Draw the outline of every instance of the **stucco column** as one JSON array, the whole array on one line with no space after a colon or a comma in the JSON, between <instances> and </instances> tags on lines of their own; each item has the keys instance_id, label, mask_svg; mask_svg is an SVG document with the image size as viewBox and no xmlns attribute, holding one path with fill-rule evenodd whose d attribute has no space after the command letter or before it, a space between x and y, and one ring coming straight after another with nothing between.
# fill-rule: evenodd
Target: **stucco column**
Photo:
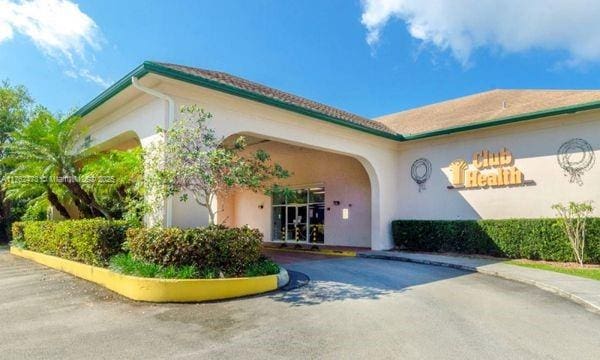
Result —
<instances>
[{"instance_id":1,"label":"stucco column","mask_svg":"<svg viewBox=\"0 0 600 360\"><path fill-rule=\"evenodd\" d=\"M145 217L144 221L147 226L153 226L158 225L165 226L171 226L172 222L172 211L169 209L172 208L172 196L162 201L157 201L153 193L148 193L146 196L146 201L153 207ZM146 153L156 151L153 147L163 141L163 137L159 134L155 134L147 137L140 140L142 147ZM144 167L145 174L147 173L148 159L146 156L146 163ZM152 155L153 156L161 156L157 154Z\"/></svg>"},{"instance_id":2,"label":"stucco column","mask_svg":"<svg viewBox=\"0 0 600 360\"><path fill-rule=\"evenodd\" d=\"M376 250L387 250L392 249L394 245L391 233L391 222L395 219L398 205L396 200L398 195L396 187L397 177L397 171L394 157L388 158L381 158L374 161L369 161L359 158L369 176L371 184L371 249Z\"/></svg>"}]
</instances>

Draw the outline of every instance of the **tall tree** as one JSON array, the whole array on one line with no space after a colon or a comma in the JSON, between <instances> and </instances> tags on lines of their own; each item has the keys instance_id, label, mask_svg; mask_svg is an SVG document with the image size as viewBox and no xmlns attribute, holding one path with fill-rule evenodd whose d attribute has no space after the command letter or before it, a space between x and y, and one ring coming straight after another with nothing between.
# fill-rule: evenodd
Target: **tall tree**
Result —
<instances>
[{"instance_id":1,"label":"tall tree","mask_svg":"<svg viewBox=\"0 0 600 360\"><path fill-rule=\"evenodd\" d=\"M58 211L61 216L66 219L71 219L71 214L67 211L67 206L73 203L65 188L61 184L51 181L51 177L44 172L50 170L32 162L25 162L20 164L16 164L4 183L4 189L7 199L13 201L25 201L26 212L35 210L46 212L47 208L51 206Z\"/></svg>"},{"instance_id":2,"label":"tall tree","mask_svg":"<svg viewBox=\"0 0 600 360\"><path fill-rule=\"evenodd\" d=\"M8 154L8 146L12 139L11 133L20 127L27 123L33 101L24 86L13 86L7 81L3 81L0 87L0 242L6 242L10 237L10 222L15 219L15 214L13 210L12 202L6 198L6 193L3 185L6 174L13 169L2 161Z\"/></svg>"},{"instance_id":3,"label":"tall tree","mask_svg":"<svg viewBox=\"0 0 600 360\"><path fill-rule=\"evenodd\" d=\"M9 152L7 159L9 164L42 169L41 175L50 182L54 184L59 184L65 188L83 217L104 217L108 219L113 219L110 211L100 204L91 193L85 190L81 183L81 173L79 164L81 157L78 147L84 134L76 125L79 118L69 117L62 121L56 119L53 115L43 108L38 108L27 125L12 132L12 139L7 148Z\"/></svg>"}]
</instances>

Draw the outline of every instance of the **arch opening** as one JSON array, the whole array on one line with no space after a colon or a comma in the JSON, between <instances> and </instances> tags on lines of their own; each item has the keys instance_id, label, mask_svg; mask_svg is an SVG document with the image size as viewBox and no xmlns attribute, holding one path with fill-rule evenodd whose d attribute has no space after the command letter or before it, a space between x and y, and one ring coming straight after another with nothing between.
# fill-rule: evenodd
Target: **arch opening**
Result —
<instances>
[{"instance_id":1,"label":"arch opening","mask_svg":"<svg viewBox=\"0 0 600 360\"><path fill-rule=\"evenodd\" d=\"M231 143L240 135L245 136L248 144L246 151L250 153L260 149L269 153L273 162L278 163L291 172L291 177L277 182L293 191L294 195L288 198L257 193L247 190L237 190L226 198L217 199L218 221L228 226L240 226L247 225L259 229L264 235L264 242L303 244L310 245L346 246L368 248L372 247L373 215L378 216L378 210L374 208L372 190L378 184L373 182L374 171L368 162L360 158L303 145L246 133L236 133L225 138L224 143Z\"/></svg>"}]
</instances>

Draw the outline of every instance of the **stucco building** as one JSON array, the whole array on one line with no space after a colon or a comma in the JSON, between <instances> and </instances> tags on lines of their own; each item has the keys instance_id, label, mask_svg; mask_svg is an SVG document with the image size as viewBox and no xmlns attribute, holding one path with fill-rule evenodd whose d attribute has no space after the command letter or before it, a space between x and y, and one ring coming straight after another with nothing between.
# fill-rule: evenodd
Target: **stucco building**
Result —
<instances>
[{"instance_id":1,"label":"stucco building","mask_svg":"<svg viewBox=\"0 0 600 360\"><path fill-rule=\"evenodd\" d=\"M173 121L181 105L197 104L213 114L210 125L225 139L239 135L246 136L251 148L262 148L293 174L285 183L297 191L294 200L272 198L260 193L241 191L226 199L219 200L226 211L219 213L219 220L229 225L249 225L262 230L266 241L295 241L388 249L392 247L390 224L394 219L425 219L532 218L554 216L551 205L558 202L593 200L600 207L600 166L594 163L600 154L600 91L524 90L495 90L372 119L363 117L224 73L170 64L145 62L78 111L93 143L101 149L123 149L150 144L158 139L154 129ZM206 225L208 217L205 210L194 203L171 199L164 205L163 225L187 227Z\"/></svg>"}]
</instances>

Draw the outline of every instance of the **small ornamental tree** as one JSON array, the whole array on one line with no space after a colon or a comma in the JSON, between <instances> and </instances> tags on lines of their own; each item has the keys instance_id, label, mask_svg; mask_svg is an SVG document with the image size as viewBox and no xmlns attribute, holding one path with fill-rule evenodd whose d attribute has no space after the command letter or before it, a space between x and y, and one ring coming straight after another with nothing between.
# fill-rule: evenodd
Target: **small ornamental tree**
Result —
<instances>
[{"instance_id":1,"label":"small ornamental tree","mask_svg":"<svg viewBox=\"0 0 600 360\"><path fill-rule=\"evenodd\" d=\"M566 206L560 203L552 206L559 217L563 228L573 250L575 256L580 265L583 266L586 234L586 224L588 217L593 213L593 208L590 202L585 202L579 203L573 202L569 202Z\"/></svg>"},{"instance_id":2,"label":"small ornamental tree","mask_svg":"<svg viewBox=\"0 0 600 360\"><path fill-rule=\"evenodd\" d=\"M207 122L213 116L196 105L181 107L181 117L168 129L158 128L157 132L163 136L163 140L155 142L146 153L147 185L154 201L161 200L169 196L178 195L181 201L187 201L190 194L196 203L208 210L209 224L216 224L216 216L223 208L215 208L214 204L218 197L225 198L237 189L245 189L268 192L283 191L275 182L289 176L289 172L278 164L273 164L268 153L260 149L253 152L246 151L247 145L245 138L241 135L231 144L223 144L223 138L217 136L214 130L208 126Z\"/></svg>"}]
</instances>

